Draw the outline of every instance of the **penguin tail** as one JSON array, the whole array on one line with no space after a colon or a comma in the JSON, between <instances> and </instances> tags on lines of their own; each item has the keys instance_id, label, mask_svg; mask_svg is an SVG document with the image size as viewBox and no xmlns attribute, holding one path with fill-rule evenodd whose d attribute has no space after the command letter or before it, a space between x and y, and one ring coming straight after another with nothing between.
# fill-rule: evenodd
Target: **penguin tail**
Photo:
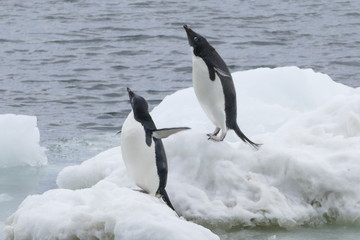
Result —
<instances>
[{"instance_id":1,"label":"penguin tail","mask_svg":"<svg viewBox=\"0 0 360 240\"><path fill-rule=\"evenodd\" d=\"M248 138L244 135L237 124L235 124L235 127L233 129L239 138L246 143L250 144L251 146L257 150L259 149L262 144L258 144L253 142Z\"/></svg>"},{"instance_id":2,"label":"penguin tail","mask_svg":"<svg viewBox=\"0 0 360 240\"><path fill-rule=\"evenodd\" d=\"M163 190L159 190L159 195L160 193L161 197L164 201L172 210L176 212L171 202L165 189L161 189Z\"/></svg>"}]
</instances>

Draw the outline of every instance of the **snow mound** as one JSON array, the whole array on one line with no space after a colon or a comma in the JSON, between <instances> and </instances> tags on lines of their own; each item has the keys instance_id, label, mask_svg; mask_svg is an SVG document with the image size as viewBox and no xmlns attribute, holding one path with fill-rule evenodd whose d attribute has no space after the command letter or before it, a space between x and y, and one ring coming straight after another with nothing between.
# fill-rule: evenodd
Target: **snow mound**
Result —
<instances>
[{"instance_id":1,"label":"snow mound","mask_svg":"<svg viewBox=\"0 0 360 240\"><path fill-rule=\"evenodd\" d=\"M164 141L169 161L169 177L167 189L175 207L186 218L202 224L218 227L278 225L286 227L338 222L360 223L360 173L360 89L354 89L335 82L328 76L309 69L300 69L296 67L286 67L273 69L266 68L234 73L233 76L238 95L238 123L243 132L254 142L264 144L258 152L239 140L231 130L224 142L219 143L206 140L203 133L210 133L214 128L201 110L192 89L185 89L165 98L163 102L153 110L152 115L158 127L189 126L192 130L175 136Z\"/></svg>"},{"instance_id":2,"label":"snow mound","mask_svg":"<svg viewBox=\"0 0 360 240\"><path fill-rule=\"evenodd\" d=\"M120 239L127 239L140 240L147 239L162 240L167 239L180 240L189 239L218 240L218 237L205 228L180 218L169 208L158 199L142 193L118 186L108 181L102 181L90 188L75 191L64 189L51 190L41 195L29 196L18 209L16 213L7 220L5 229L8 239Z\"/></svg>"},{"instance_id":3,"label":"snow mound","mask_svg":"<svg viewBox=\"0 0 360 240\"><path fill-rule=\"evenodd\" d=\"M103 179L111 173L115 169L119 167L119 162L122 159L118 157L121 155L120 148L114 148L107 151L103 152L79 165L70 166L63 169L58 175L57 181L57 185L61 188L71 189L76 190L74 189L88 188L94 185L98 182ZM126 177L126 174L122 175Z\"/></svg>"},{"instance_id":4,"label":"snow mound","mask_svg":"<svg viewBox=\"0 0 360 240\"><path fill-rule=\"evenodd\" d=\"M0 168L5 168L21 166L39 166L47 164L47 158L45 154L45 148L40 146L40 133L37 127L37 119L35 116L31 116L8 114L2 114L0 117L0 131L2 135L0 139Z\"/></svg>"},{"instance_id":5,"label":"snow mound","mask_svg":"<svg viewBox=\"0 0 360 240\"><path fill-rule=\"evenodd\" d=\"M238 123L243 132L252 140L264 145L257 151L241 141L231 130L223 143L207 140L205 133L212 132L214 128L202 111L191 88L185 89L166 97L151 113L158 128L187 126L193 128L163 140L167 154L169 169L167 191L176 211L186 219L209 227L227 229L234 227L272 225L286 227L332 223L343 223L360 224L360 99L360 89L354 89L334 82L326 75L294 67L260 69L234 73L234 80L238 95ZM144 239L149 234L159 234L161 228L166 234L151 239L218 239L215 235L199 226L176 217L163 202L150 196L129 190L135 187L128 177L121 158L120 147L109 150L78 166L65 168L59 175L57 181L60 187L74 190L59 189L50 191L42 195L28 197L6 223L6 231L10 238L23 239L43 234L51 239L74 236L122 239L129 238L131 232ZM161 222L164 217L166 225ZM181 235L187 233L190 237Z\"/></svg>"}]
</instances>

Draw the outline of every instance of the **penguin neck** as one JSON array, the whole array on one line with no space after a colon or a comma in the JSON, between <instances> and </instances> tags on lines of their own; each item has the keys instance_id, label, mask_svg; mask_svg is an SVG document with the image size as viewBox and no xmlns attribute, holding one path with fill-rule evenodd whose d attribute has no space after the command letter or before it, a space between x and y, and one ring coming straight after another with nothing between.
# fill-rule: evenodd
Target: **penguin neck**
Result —
<instances>
[{"instance_id":1,"label":"penguin neck","mask_svg":"<svg viewBox=\"0 0 360 240\"><path fill-rule=\"evenodd\" d=\"M209 77L208 68L205 62L202 58L197 56L194 53L192 56L192 73L193 83L194 83L202 79L210 78Z\"/></svg>"},{"instance_id":2,"label":"penguin neck","mask_svg":"<svg viewBox=\"0 0 360 240\"><path fill-rule=\"evenodd\" d=\"M202 58L207 56L207 55L213 51L215 51L215 49L210 45L206 46L204 46L200 48L201 47L193 47L193 51L192 51L194 55Z\"/></svg>"},{"instance_id":3,"label":"penguin neck","mask_svg":"<svg viewBox=\"0 0 360 240\"><path fill-rule=\"evenodd\" d=\"M134 111L133 109L133 115L135 120L141 124L144 128L146 130L152 130L156 129L156 127L154 121L153 121L151 116L148 111Z\"/></svg>"}]
</instances>

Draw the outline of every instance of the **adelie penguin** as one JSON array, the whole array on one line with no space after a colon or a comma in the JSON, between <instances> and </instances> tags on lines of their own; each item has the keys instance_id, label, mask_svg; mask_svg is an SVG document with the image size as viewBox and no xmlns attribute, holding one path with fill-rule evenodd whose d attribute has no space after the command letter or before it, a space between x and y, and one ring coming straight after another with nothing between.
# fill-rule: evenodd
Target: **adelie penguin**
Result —
<instances>
[{"instance_id":1,"label":"adelie penguin","mask_svg":"<svg viewBox=\"0 0 360 240\"><path fill-rule=\"evenodd\" d=\"M122 155L126 168L136 184L144 192L163 199L168 206L174 210L168 195L165 189L167 182L168 168L165 150L161 139L181 131L189 129L185 127L177 128L173 128L157 129L154 122L151 117L148 110L148 104L144 98L134 93L131 89L127 88L132 110L126 119L122 127L121 134L121 145Z\"/></svg>"},{"instance_id":2,"label":"adelie penguin","mask_svg":"<svg viewBox=\"0 0 360 240\"><path fill-rule=\"evenodd\" d=\"M190 46L193 48L192 67L192 78L194 91L200 104L207 116L216 127L213 133L208 134L209 139L217 141L222 141L225 137L229 129L234 130L237 135L245 142L250 144L257 149L260 145L253 142L242 133L237 123L237 109L235 88L231 74L226 64L214 48L208 42L204 37L194 31L186 25L183 25L187 35ZM221 130L220 136L217 136L220 131Z\"/></svg>"}]
</instances>

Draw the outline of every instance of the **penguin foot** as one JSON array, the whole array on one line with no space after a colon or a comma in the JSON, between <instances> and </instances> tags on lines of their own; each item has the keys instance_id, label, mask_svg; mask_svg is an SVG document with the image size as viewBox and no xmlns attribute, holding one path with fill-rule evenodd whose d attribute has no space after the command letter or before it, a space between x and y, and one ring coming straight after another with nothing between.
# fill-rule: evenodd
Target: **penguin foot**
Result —
<instances>
[{"instance_id":1,"label":"penguin foot","mask_svg":"<svg viewBox=\"0 0 360 240\"><path fill-rule=\"evenodd\" d=\"M133 191L135 191L140 192L145 194L149 194L150 193L142 189L133 189Z\"/></svg>"},{"instance_id":2,"label":"penguin foot","mask_svg":"<svg viewBox=\"0 0 360 240\"><path fill-rule=\"evenodd\" d=\"M219 134L220 128L216 128L213 134L208 134L208 140L210 140L210 139L218 142L223 141L226 135L227 131L222 131L221 135L219 136L217 136L218 132Z\"/></svg>"},{"instance_id":3,"label":"penguin foot","mask_svg":"<svg viewBox=\"0 0 360 240\"><path fill-rule=\"evenodd\" d=\"M209 137L210 140L210 137L218 136L216 135L220 132L221 128L217 127L216 127L213 133L210 133L206 135Z\"/></svg>"},{"instance_id":4,"label":"penguin foot","mask_svg":"<svg viewBox=\"0 0 360 240\"><path fill-rule=\"evenodd\" d=\"M220 136L210 135L208 139L208 140L212 139L210 140L217 141L218 142L223 141L225 136L223 138L222 136L218 137Z\"/></svg>"}]
</instances>

